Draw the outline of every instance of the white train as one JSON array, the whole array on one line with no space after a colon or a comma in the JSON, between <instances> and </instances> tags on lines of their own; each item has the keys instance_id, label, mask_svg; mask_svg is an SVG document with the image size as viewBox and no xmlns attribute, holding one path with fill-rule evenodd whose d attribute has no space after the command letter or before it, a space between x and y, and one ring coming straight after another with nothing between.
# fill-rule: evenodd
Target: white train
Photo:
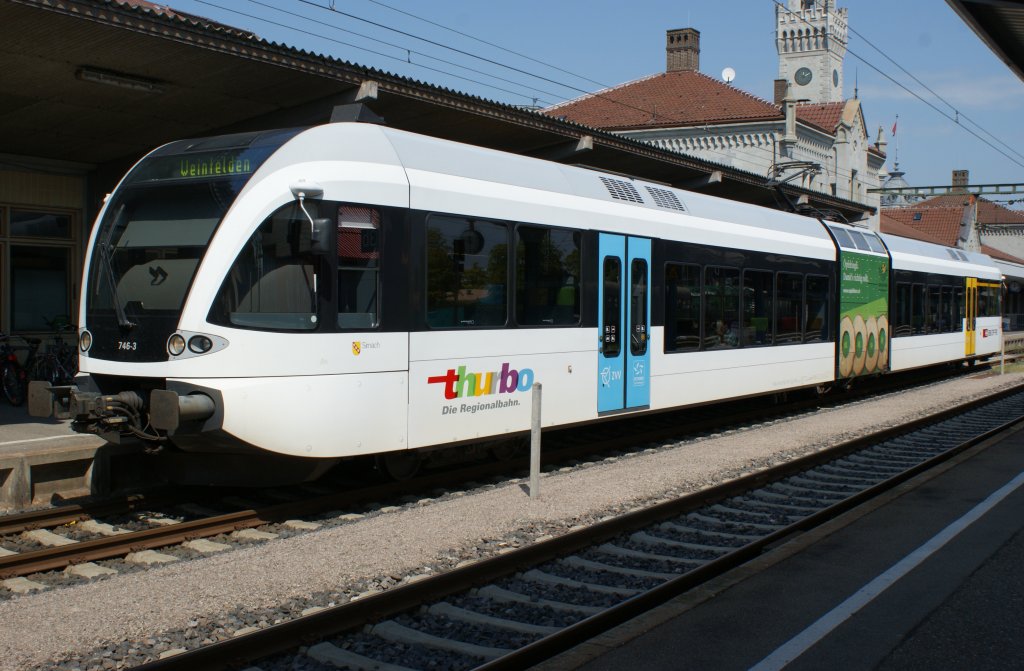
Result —
<instances>
[{"instance_id":1,"label":"white train","mask_svg":"<svg viewBox=\"0 0 1024 671\"><path fill-rule=\"evenodd\" d=\"M108 198L90 238L79 314L81 372L76 387L30 390L31 412L73 417L75 429L116 440L129 435L186 465L175 477L201 480L311 477L341 458L366 454L392 454L391 464L412 463L421 449L494 439L529 430L532 383L543 383L543 426L582 424L625 413L652 412L721 400L846 382L854 377L988 356L1000 349L999 271L990 258L626 178L364 124L338 123L315 127L172 142L141 159Z\"/></svg>"}]
</instances>

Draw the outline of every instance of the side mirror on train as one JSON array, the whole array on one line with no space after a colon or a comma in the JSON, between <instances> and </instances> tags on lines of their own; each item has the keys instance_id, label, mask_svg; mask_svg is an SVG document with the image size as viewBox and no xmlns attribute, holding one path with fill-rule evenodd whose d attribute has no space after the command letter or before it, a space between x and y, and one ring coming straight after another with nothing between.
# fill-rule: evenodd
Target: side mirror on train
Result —
<instances>
[{"instance_id":1,"label":"side mirror on train","mask_svg":"<svg viewBox=\"0 0 1024 671\"><path fill-rule=\"evenodd\" d=\"M333 241L332 231L334 222L329 218L318 218L313 220L313 224L310 245L310 252L314 254L327 256L332 253Z\"/></svg>"}]
</instances>

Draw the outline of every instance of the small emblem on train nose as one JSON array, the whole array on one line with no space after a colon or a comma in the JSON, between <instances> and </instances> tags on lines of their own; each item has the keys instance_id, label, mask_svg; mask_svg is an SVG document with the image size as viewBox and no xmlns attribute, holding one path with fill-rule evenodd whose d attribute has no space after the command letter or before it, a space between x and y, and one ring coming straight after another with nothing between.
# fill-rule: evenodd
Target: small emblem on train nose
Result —
<instances>
[{"instance_id":1,"label":"small emblem on train nose","mask_svg":"<svg viewBox=\"0 0 1024 671\"><path fill-rule=\"evenodd\" d=\"M361 352L361 345L360 341L352 341L352 351L353 355L358 356Z\"/></svg>"}]
</instances>

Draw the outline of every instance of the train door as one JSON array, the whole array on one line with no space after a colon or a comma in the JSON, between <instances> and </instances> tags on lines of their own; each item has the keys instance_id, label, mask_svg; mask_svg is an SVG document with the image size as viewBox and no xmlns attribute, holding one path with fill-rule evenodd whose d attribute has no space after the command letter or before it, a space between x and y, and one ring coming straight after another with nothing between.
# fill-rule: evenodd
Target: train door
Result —
<instances>
[{"instance_id":1,"label":"train door","mask_svg":"<svg viewBox=\"0 0 1024 671\"><path fill-rule=\"evenodd\" d=\"M598 412L603 413L648 407L650 403L650 359L649 346L650 318L651 240L603 233L599 236L599 292L598 305L599 345L598 358Z\"/></svg>"},{"instance_id":2,"label":"train door","mask_svg":"<svg viewBox=\"0 0 1024 671\"><path fill-rule=\"evenodd\" d=\"M966 278L966 291L965 324L964 328L965 336L965 356L975 355L975 336L977 315L978 299L978 280L975 278Z\"/></svg>"}]
</instances>

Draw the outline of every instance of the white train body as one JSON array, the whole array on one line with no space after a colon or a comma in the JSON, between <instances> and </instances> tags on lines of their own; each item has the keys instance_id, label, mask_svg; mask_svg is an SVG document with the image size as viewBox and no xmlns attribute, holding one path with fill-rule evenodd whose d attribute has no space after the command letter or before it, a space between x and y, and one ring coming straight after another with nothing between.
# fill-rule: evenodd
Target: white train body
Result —
<instances>
[{"instance_id":1,"label":"white train body","mask_svg":"<svg viewBox=\"0 0 1024 671\"><path fill-rule=\"evenodd\" d=\"M363 124L331 124L308 129L173 143L142 159L107 201L90 239L79 322L84 337L80 368L92 379L55 403L82 431L128 434L190 452L334 459L495 438L529 430L532 383L543 385L542 424L547 427L593 422L620 413L653 411L833 383L839 379L980 357L998 351L1000 317L964 316L959 329L887 339L885 298L855 329L840 324L841 258L856 258L883 273L913 272L926 289L932 274L970 294L967 282L999 282L999 270L982 254L960 258L941 247L887 236L870 237L871 249L842 251L835 224L643 182ZM106 414L97 400L121 393L130 409ZM274 271L292 279L268 282Z\"/></svg>"}]
</instances>

